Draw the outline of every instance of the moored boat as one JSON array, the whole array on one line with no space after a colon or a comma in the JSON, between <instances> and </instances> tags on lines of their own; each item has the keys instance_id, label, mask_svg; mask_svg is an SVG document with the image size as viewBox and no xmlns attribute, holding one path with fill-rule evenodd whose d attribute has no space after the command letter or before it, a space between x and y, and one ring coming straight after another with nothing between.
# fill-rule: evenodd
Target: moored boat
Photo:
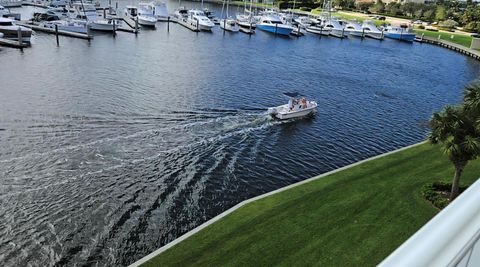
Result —
<instances>
[{"instance_id":1,"label":"moored boat","mask_svg":"<svg viewBox=\"0 0 480 267\"><path fill-rule=\"evenodd\" d=\"M4 34L3 38L18 41L18 32L20 29L22 40L22 41L26 43L30 43L30 41L32 34L32 30L28 28L21 26L15 25L15 21L11 19L7 18L4 18L0 17L0 33Z\"/></svg>"},{"instance_id":2,"label":"moored boat","mask_svg":"<svg viewBox=\"0 0 480 267\"><path fill-rule=\"evenodd\" d=\"M384 33L375 26L373 22L369 20L365 20L362 25L362 27L364 31L364 36L369 37L375 39L382 40L384 37Z\"/></svg>"},{"instance_id":3,"label":"moored boat","mask_svg":"<svg viewBox=\"0 0 480 267\"><path fill-rule=\"evenodd\" d=\"M221 29L232 32L237 32L239 31L239 27L236 22L236 20L231 17L228 17L228 18L220 20L220 25Z\"/></svg>"},{"instance_id":4,"label":"moored boat","mask_svg":"<svg viewBox=\"0 0 480 267\"><path fill-rule=\"evenodd\" d=\"M387 26L385 30L385 36L389 38L403 41L412 42L413 42L416 36L416 35L410 28Z\"/></svg>"},{"instance_id":5,"label":"moored boat","mask_svg":"<svg viewBox=\"0 0 480 267\"><path fill-rule=\"evenodd\" d=\"M169 16L167 6L165 2L158 1L154 3L154 14L158 21L168 21Z\"/></svg>"},{"instance_id":6,"label":"moored boat","mask_svg":"<svg viewBox=\"0 0 480 267\"><path fill-rule=\"evenodd\" d=\"M264 13L259 22L256 26L261 30L280 35L289 36L293 29L293 27L289 25L284 24L278 16L275 11L270 10L265 12Z\"/></svg>"}]
</instances>

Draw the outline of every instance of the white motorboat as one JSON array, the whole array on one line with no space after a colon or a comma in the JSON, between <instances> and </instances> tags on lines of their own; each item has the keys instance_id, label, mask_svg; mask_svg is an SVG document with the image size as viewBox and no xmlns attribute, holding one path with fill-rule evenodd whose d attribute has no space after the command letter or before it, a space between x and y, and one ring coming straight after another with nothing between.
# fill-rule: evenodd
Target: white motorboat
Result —
<instances>
[{"instance_id":1,"label":"white motorboat","mask_svg":"<svg viewBox=\"0 0 480 267\"><path fill-rule=\"evenodd\" d=\"M364 31L361 25L357 23L353 22L348 22L345 27L345 31L347 31L348 32L350 36L363 37L364 37Z\"/></svg>"},{"instance_id":2,"label":"white motorboat","mask_svg":"<svg viewBox=\"0 0 480 267\"><path fill-rule=\"evenodd\" d=\"M302 16L303 17L298 17L293 19L300 27L301 28L305 29L306 28L312 24L312 20L308 17Z\"/></svg>"},{"instance_id":3,"label":"white motorboat","mask_svg":"<svg viewBox=\"0 0 480 267\"><path fill-rule=\"evenodd\" d=\"M94 4L80 3L75 3L74 6L77 15L76 18L78 20L82 20L86 21L87 25L91 30L102 31L107 31L112 32L114 29L117 30L119 25L113 19L109 18L105 18L103 19L99 18L96 8Z\"/></svg>"},{"instance_id":4,"label":"white motorboat","mask_svg":"<svg viewBox=\"0 0 480 267\"><path fill-rule=\"evenodd\" d=\"M324 28L330 30L330 35L336 37L341 38L348 37L348 30L347 32L343 26L342 26L338 20L332 19L330 19L324 22Z\"/></svg>"},{"instance_id":5,"label":"white motorboat","mask_svg":"<svg viewBox=\"0 0 480 267\"><path fill-rule=\"evenodd\" d=\"M167 6L165 2L157 1L154 5L154 14L158 21L168 21L168 17L169 17Z\"/></svg>"},{"instance_id":6,"label":"white motorboat","mask_svg":"<svg viewBox=\"0 0 480 267\"><path fill-rule=\"evenodd\" d=\"M249 15L237 15L236 17L236 21L239 26L244 28L255 29L256 27L256 23L253 16Z\"/></svg>"},{"instance_id":7,"label":"white motorboat","mask_svg":"<svg viewBox=\"0 0 480 267\"><path fill-rule=\"evenodd\" d=\"M225 30L228 31L233 32L237 32L239 31L239 27L236 22L236 20L231 17L228 18L220 20L220 28Z\"/></svg>"},{"instance_id":8,"label":"white motorboat","mask_svg":"<svg viewBox=\"0 0 480 267\"><path fill-rule=\"evenodd\" d=\"M364 35L371 38L381 40L384 38L384 33L375 26L373 22L369 20L365 20L362 25L362 27L364 31Z\"/></svg>"},{"instance_id":9,"label":"white motorboat","mask_svg":"<svg viewBox=\"0 0 480 267\"><path fill-rule=\"evenodd\" d=\"M88 32L88 27L86 22L81 20L68 19L66 20L44 21L39 24L40 27L55 29L55 27L58 27L58 30L73 32L87 34Z\"/></svg>"},{"instance_id":10,"label":"white motorboat","mask_svg":"<svg viewBox=\"0 0 480 267\"><path fill-rule=\"evenodd\" d=\"M214 15L214 12L209 10L208 8L204 8L203 11L206 17L207 17L215 24L220 24L220 19Z\"/></svg>"},{"instance_id":11,"label":"white motorboat","mask_svg":"<svg viewBox=\"0 0 480 267\"><path fill-rule=\"evenodd\" d=\"M173 15L174 19L178 21L182 20L186 21L186 20L188 16L188 9L185 8L185 7L181 7L175 10Z\"/></svg>"},{"instance_id":12,"label":"white motorboat","mask_svg":"<svg viewBox=\"0 0 480 267\"><path fill-rule=\"evenodd\" d=\"M157 19L154 17L153 12L153 8L152 10L148 10L145 6L141 8L136 8L138 7L134 6L127 5L125 9L125 15L133 20L138 20L138 24L142 26L154 27L156 25ZM141 2L139 5L142 4Z\"/></svg>"},{"instance_id":13,"label":"white motorboat","mask_svg":"<svg viewBox=\"0 0 480 267\"><path fill-rule=\"evenodd\" d=\"M278 16L276 12L272 10L268 10L263 13L263 14L260 20L257 24L257 28L261 29L261 30L281 35L289 36L292 31L293 31L293 27L290 25L284 24Z\"/></svg>"},{"instance_id":14,"label":"white motorboat","mask_svg":"<svg viewBox=\"0 0 480 267\"><path fill-rule=\"evenodd\" d=\"M155 27L156 25L157 20L158 20L155 14L155 5L152 1L147 3L139 3L138 6L138 20L140 25L144 26Z\"/></svg>"},{"instance_id":15,"label":"white motorboat","mask_svg":"<svg viewBox=\"0 0 480 267\"><path fill-rule=\"evenodd\" d=\"M329 36L330 34L330 29L325 28L323 24L319 22L313 22L310 26L306 27L305 30L310 33L326 36Z\"/></svg>"},{"instance_id":16,"label":"white motorboat","mask_svg":"<svg viewBox=\"0 0 480 267\"><path fill-rule=\"evenodd\" d=\"M0 0L0 5L6 8L22 7L23 1L21 0Z\"/></svg>"},{"instance_id":17,"label":"white motorboat","mask_svg":"<svg viewBox=\"0 0 480 267\"><path fill-rule=\"evenodd\" d=\"M57 16L59 19L63 19L70 18L74 17L74 14L64 7L48 7L46 11L46 14L49 16L53 17Z\"/></svg>"},{"instance_id":18,"label":"white motorboat","mask_svg":"<svg viewBox=\"0 0 480 267\"><path fill-rule=\"evenodd\" d=\"M412 42L415 40L416 35L414 31L410 28L404 27L399 27L387 26L385 30L385 36L389 38L403 41Z\"/></svg>"},{"instance_id":19,"label":"white motorboat","mask_svg":"<svg viewBox=\"0 0 480 267\"><path fill-rule=\"evenodd\" d=\"M313 114L316 110L317 106L317 102L309 100L307 100L303 97L302 97L297 93L284 93L284 95L290 97L289 102L286 104L274 107L268 109L268 114L275 118L282 120L304 117Z\"/></svg>"},{"instance_id":20,"label":"white motorboat","mask_svg":"<svg viewBox=\"0 0 480 267\"><path fill-rule=\"evenodd\" d=\"M187 23L189 23L193 26L197 27L199 30L204 31L211 31L212 29L215 25L209 18L205 16L204 12L200 10L188 10L187 17Z\"/></svg>"},{"instance_id":21,"label":"white motorboat","mask_svg":"<svg viewBox=\"0 0 480 267\"><path fill-rule=\"evenodd\" d=\"M15 25L15 21L12 19L0 17L0 33L2 33L4 38L12 40L18 41L18 30L20 29L22 37L22 41L26 43L30 43L31 36L32 34L32 30L28 28L21 26Z\"/></svg>"}]
</instances>

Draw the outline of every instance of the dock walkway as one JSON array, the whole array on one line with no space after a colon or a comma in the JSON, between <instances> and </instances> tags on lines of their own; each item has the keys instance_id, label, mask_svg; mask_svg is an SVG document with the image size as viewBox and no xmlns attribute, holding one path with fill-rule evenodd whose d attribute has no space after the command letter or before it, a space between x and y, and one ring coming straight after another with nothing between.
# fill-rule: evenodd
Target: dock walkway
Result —
<instances>
[{"instance_id":1,"label":"dock walkway","mask_svg":"<svg viewBox=\"0 0 480 267\"><path fill-rule=\"evenodd\" d=\"M448 41L430 37L423 36L416 39L414 40L421 43L425 43L437 45L463 54L476 59L480 61L480 51L468 48L458 44L453 43Z\"/></svg>"}]
</instances>

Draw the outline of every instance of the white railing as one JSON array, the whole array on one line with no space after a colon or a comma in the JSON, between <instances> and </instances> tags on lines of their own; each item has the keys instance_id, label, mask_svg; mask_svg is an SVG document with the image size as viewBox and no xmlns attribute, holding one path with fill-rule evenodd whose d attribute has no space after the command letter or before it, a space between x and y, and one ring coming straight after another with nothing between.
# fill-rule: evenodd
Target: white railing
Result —
<instances>
[{"instance_id":1,"label":"white railing","mask_svg":"<svg viewBox=\"0 0 480 267\"><path fill-rule=\"evenodd\" d=\"M380 267L405 266L417 267L428 266L450 266L467 267L480 266L480 221L480 181L479 179L464 192L398 248L379 265Z\"/></svg>"}]
</instances>

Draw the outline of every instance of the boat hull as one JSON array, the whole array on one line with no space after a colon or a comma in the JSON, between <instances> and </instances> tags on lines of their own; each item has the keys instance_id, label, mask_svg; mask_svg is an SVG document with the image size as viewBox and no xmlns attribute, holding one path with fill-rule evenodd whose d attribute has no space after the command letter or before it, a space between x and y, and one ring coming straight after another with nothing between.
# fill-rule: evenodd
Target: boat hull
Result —
<instances>
[{"instance_id":1,"label":"boat hull","mask_svg":"<svg viewBox=\"0 0 480 267\"><path fill-rule=\"evenodd\" d=\"M280 24L276 26L275 25L267 24L257 24L257 28L262 30L268 32L280 35L289 36L293 29L294 28L288 27L283 26L285 25Z\"/></svg>"},{"instance_id":2,"label":"boat hull","mask_svg":"<svg viewBox=\"0 0 480 267\"><path fill-rule=\"evenodd\" d=\"M157 26L156 25L157 19L149 19L138 17L138 24L142 26L153 27Z\"/></svg>"},{"instance_id":3,"label":"boat hull","mask_svg":"<svg viewBox=\"0 0 480 267\"><path fill-rule=\"evenodd\" d=\"M88 25L91 30L98 31L107 31L111 32L114 30L114 26L113 23L104 23L92 22ZM118 25L115 25L115 30L117 30L118 29Z\"/></svg>"},{"instance_id":4,"label":"boat hull","mask_svg":"<svg viewBox=\"0 0 480 267\"><path fill-rule=\"evenodd\" d=\"M385 36L388 38L404 41L411 42L413 42L416 36L415 34L411 33L387 33L389 32L385 33Z\"/></svg>"},{"instance_id":5,"label":"boat hull","mask_svg":"<svg viewBox=\"0 0 480 267\"><path fill-rule=\"evenodd\" d=\"M341 29L331 29L330 31L330 35L335 37L340 38L348 37L348 31Z\"/></svg>"},{"instance_id":6,"label":"boat hull","mask_svg":"<svg viewBox=\"0 0 480 267\"><path fill-rule=\"evenodd\" d=\"M88 32L88 31L87 27L78 25L59 24L51 23L46 23L40 26L42 26L45 28L55 29L55 25L57 25L58 29L59 30L78 33L87 34Z\"/></svg>"},{"instance_id":7,"label":"boat hull","mask_svg":"<svg viewBox=\"0 0 480 267\"><path fill-rule=\"evenodd\" d=\"M256 28L256 24L252 22L252 23L247 22L245 21L241 21L237 20L237 23L240 27L249 28L255 29Z\"/></svg>"},{"instance_id":8,"label":"boat hull","mask_svg":"<svg viewBox=\"0 0 480 267\"><path fill-rule=\"evenodd\" d=\"M365 35L365 36L371 38L375 39L380 40L384 39L384 35L383 32L367 32L366 30Z\"/></svg>"},{"instance_id":9,"label":"boat hull","mask_svg":"<svg viewBox=\"0 0 480 267\"><path fill-rule=\"evenodd\" d=\"M316 110L317 106L317 102L311 101L310 100L308 108L296 108L295 110L291 111L287 111L288 109L288 104L282 105L277 107L271 108L268 109L268 113L274 118L278 119L283 120L298 118L304 117L313 114Z\"/></svg>"},{"instance_id":10,"label":"boat hull","mask_svg":"<svg viewBox=\"0 0 480 267\"><path fill-rule=\"evenodd\" d=\"M310 33L326 36L329 36L330 34L330 30L317 27L307 27L305 30Z\"/></svg>"}]
</instances>

